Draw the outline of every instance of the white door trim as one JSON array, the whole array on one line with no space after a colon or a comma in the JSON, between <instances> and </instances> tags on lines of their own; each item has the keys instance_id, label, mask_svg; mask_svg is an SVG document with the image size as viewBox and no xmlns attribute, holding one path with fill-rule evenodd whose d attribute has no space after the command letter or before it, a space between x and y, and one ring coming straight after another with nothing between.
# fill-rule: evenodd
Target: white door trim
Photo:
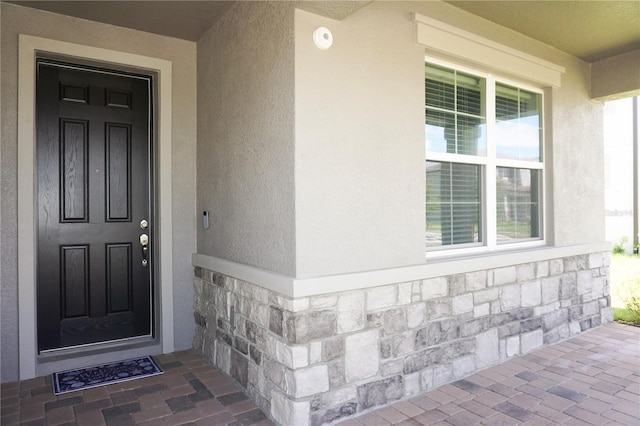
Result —
<instances>
[{"instance_id":1,"label":"white door trim","mask_svg":"<svg viewBox=\"0 0 640 426\"><path fill-rule=\"evenodd\" d=\"M155 278L155 284L160 293L159 326L158 333L163 354L174 351L172 240L171 166L172 130L172 62L150 57L20 34L19 39L18 80L18 275L19 289L18 293L19 372L20 380L36 377L37 338L36 321L36 250L37 246L35 200L36 193L35 166L35 62L37 53L44 52L123 66L138 68L158 73L157 125L157 190L158 198L157 219L159 227L158 274Z\"/></svg>"}]
</instances>

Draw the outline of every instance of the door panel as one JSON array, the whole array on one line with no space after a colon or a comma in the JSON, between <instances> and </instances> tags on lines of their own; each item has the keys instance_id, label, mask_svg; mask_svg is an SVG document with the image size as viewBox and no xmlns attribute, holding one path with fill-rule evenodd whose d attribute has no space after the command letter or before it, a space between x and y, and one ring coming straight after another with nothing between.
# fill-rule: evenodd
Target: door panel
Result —
<instances>
[{"instance_id":1,"label":"door panel","mask_svg":"<svg viewBox=\"0 0 640 426\"><path fill-rule=\"evenodd\" d=\"M36 91L38 214L38 282L37 286L38 342L40 351L148 335L153 335L153 282L151 250L144 254L147 264L143 265L143 254L139 239L142 232L153 237L152 164L150 117L150 78L67 65L39 59ZM148 229L142 230L139 225L142 219L149 221Z\"/></svg>"}]
</instances>

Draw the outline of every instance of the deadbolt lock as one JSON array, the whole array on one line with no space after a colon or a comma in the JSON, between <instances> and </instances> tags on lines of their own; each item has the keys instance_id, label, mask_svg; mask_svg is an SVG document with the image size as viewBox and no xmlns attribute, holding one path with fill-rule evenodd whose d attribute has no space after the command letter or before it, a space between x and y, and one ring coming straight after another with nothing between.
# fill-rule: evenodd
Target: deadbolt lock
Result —
<instances>
[{"instance_id":1,"label":"deadbolt lock","mask_svg":"<svg viewBox=\"0 0 640 426\"><path fill-rule=\"evenodd\" d=\"M144 219L142 220L141 220L140 224L140 228L143 229L147 229L148 225L148 221Z\"/></svg>"}]
</instances>

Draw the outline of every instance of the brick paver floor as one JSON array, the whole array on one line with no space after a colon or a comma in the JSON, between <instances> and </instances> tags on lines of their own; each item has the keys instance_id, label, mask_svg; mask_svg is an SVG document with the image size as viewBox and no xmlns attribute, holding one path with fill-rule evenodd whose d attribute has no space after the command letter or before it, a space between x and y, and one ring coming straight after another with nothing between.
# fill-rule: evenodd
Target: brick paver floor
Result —
<instances>
[{"instance_id":1,"label":"brick paver floor","mask_svg":"<svg viewBox=\"0 0 640 426\"><path fill-rule=\"evenodd\" d=\"M537 350L434 390L342 422L339 426L430 425L446 426L491 425L530 425L534 426L555 425L619 425L640 426L640 328L616 323L612 323L588 331L566 341Z\"/></svg>"},{"instance_id":2,"label":"brick paver floor","mask_svg":"<svg viewBox=\"0 0 640 426\"><path fill-rule=\"evenodd\" d=\"M427 425L453 426L482 425L640 425L640 328L613 323L586 332L567 341L543 348L436 389L341 422L340 426ZM1 384L1 425L164 425L269 425L273 424L242 391L240 387L191 350L155 357L166 372L162 375L56 396L52 392L50 376L25 381Z\"/></svg>"},{"instance_id":3,"label":"brick paver floor","mask_svg":"<svg viewBox=\"0 0 640 426\"><path fill-rule=\"evenodd\" d=\"M1 425L63 425L112 426L145 425L151 426L184 425L274 425L246 395L235 382L210 365L203 357L192 351L185 351L154 357L166 373L161 375L55 396L52 391L51 375L21 382L3 383L1 389Z\"/></svg>"}]
</instances>

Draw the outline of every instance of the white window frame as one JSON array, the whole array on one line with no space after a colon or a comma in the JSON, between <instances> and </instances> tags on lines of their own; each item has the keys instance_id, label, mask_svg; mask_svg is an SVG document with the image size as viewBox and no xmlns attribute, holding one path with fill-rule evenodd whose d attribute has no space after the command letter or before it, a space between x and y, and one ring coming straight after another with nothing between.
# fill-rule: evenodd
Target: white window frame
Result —
<instances>
[{"instance_id":1,"label":"white window frame","mask_svg":"<svg viewBox=\"0 0 640 426\"><path fill-rule=\"evenodd\" d=\"M437 152L425 152L425 160L430 161L480 165L482 174L481 205L482 212L481 217L483 233L482 242L470 244L439 246L426 249L425 258L430 259L444 257L487 254L486 253L527 249L546 245L546 205L545 138L545 129L544 92L541 87L501 77L497 78L494 75L452 62L446 61L426 55L425 64L432 64L475 76L485 78L486 88L485 120L486 124L486 156L479 156ZM540 94L542 98L539 111L542 129L540 141L541 161L536 162L532 161L497 158L496 153L495 135L496 131L495 98L496 91L496 82ZM505 167L534 170L540 170L539 183L539 216L540 238L497 244L497 206L496 193L497 183L496 179L498 167Z\"/></svg>"}]
</instances>

